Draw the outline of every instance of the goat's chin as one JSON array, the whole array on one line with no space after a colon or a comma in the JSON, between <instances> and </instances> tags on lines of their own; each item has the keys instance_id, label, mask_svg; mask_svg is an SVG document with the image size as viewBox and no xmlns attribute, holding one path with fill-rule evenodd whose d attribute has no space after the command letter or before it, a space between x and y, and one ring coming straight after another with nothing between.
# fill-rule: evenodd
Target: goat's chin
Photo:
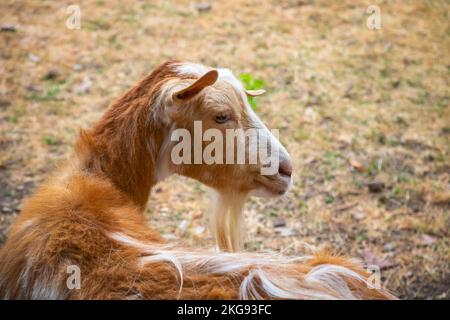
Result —
<instances>
[{"instance_id":1,"label":"goat's chin","mask_svg":"<svg viewBox=\"0 0 450 320\"><path fill-rule=\"evenodd\" d=\"M253 189L249 194L249 196L264 198L272 198L277 197L280 195L276 193L275 193L271 190L268 189L264 187L259 187L261 188Z\"/></svg>"},{"instance_id":2,"label":"goat's chin","mask_svg":"<svg viewBox=\"0 0 450 320\"><path fill-rule=\"evenodd\" d=\"M273 178L267 178L257 179L255 188L249 192L249 196L253 196L265 198L270 198L277 197L281 196L285 194L291 189L292 185L292 179L288 177L277 177Z\"/></svg>"},{"instance_id":3,"label":"goat's chin","mask_svg":"<svg viewBox=\"0 0 450 320\"><path fill-rule=\"evenodd\" d=\"M288 191L287 189L284 191L275 191L271 189L264 187L260 187L251 191L250 190L249 196L259 197L262 198L273 198L278 197L283 195Z\"/></svg>"}]
</instances>

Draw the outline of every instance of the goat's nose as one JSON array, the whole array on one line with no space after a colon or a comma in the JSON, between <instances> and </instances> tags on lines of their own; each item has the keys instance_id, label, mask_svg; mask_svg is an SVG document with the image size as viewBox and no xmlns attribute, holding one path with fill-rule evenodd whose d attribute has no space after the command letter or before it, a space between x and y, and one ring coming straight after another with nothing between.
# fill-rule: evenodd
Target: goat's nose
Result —
<instances>
[{"instance_id":1,"label":"goat's nose","mask_svg":"<svg viewBox=\"0 0 450 320\"><path fill-rule=\"evenodd\" d=\"M292 173L292 166L290 162L285 160L286 161L281 161L279 165L279 171L278 169L279 174L286 176L291 177Z\"/></svg>"}]
</instances>

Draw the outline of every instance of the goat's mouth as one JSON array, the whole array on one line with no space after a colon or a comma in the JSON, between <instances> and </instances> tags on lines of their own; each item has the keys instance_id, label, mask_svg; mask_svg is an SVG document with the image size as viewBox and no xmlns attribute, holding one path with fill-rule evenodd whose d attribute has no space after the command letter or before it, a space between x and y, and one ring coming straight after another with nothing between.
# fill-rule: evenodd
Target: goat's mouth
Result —
<instances>
[{"instance_id":1,"label":"goat's mouth","mask_svg":"<svg viewBox=\"0 0 450 320\"><path fill-rule=\"evenodd\" d=\"M253 195L267 197L281 196L288 192L292 185L292 177L281 174L276 174L278 175L266 176L261 175L254 179L256 187L250 194Z\"/></svg>"}]
</instances>

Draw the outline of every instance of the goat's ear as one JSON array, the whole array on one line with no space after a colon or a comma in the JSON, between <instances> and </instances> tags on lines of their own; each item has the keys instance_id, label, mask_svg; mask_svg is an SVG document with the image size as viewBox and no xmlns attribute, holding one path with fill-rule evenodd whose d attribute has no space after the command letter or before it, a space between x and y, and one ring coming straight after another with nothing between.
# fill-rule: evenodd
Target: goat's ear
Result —
<instances>
[{"instance_id":1,"label":"goat's ear","mask_svg":"<svg viewBox=\"0 0 450 320\"><path fill-rule=\"evenodd\" d=\"M253 97L262 95L267 91L263 89L258 89L260 90L245 90L245 91L247 95L248 96Z\"/></svg>"},{"instance_id":2,"label":"goat's ear","mask_svg":"<svg viewBox=\"0 0 450 320\"><path fill-rule=\"evenodd\" d=\"M211 70L206 73L192 84L186 88L174 93L173 96L174 100L188 100L198 94L202 90L206 87L213 85L217 81L218 75L218 70Z\"/></svg>"}]
</instances>

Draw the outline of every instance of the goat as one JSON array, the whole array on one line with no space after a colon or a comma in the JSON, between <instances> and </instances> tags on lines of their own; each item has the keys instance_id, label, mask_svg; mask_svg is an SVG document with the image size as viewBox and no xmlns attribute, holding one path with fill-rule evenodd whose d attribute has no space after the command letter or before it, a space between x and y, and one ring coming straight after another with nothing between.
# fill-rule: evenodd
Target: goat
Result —
<instances>
[{"instance_id":1,"label":"goat","mask_svg":"<svg viewBox=\"0 0 450 320\"><path fill-rule=\"evenodd\" d=\"M394 297L383 288L373 288L367 285L370 274L356 261L322 252L310 256L290 257L266 253L224 252L202 249L190 249L164 240L159 233L148 227L144 212L150 190L157 182L174 173L193 178L219 191L224 202L239 200L218 212L216 236L220 247L227 251L239 249L238 213L247 194L277 195L290 189L292 170L288 154L274 137L267 134L278 147L280 159L279 172L263 179L257 169L262 165L212 165L174 164L168 158L175 145L169 137L175 128L182 128L192 131L192 121L199 118L208 127L214 127L222 131L226 128L266 128L248 106L243 87L228 69L212 69L198 64L169 61L159 66L139 83L110 105L101 119L88 131L81 131L75 146L74 158L64 165L25 203L22 211L10 231L6 242L0 250L0 298L7 299L253 299L271 298L292 299L389 299ZM68 273L74 267L79 270L80 286L69 287ZM225 231L223 225L231 224Z\"/></svg>"}]
</instances>

